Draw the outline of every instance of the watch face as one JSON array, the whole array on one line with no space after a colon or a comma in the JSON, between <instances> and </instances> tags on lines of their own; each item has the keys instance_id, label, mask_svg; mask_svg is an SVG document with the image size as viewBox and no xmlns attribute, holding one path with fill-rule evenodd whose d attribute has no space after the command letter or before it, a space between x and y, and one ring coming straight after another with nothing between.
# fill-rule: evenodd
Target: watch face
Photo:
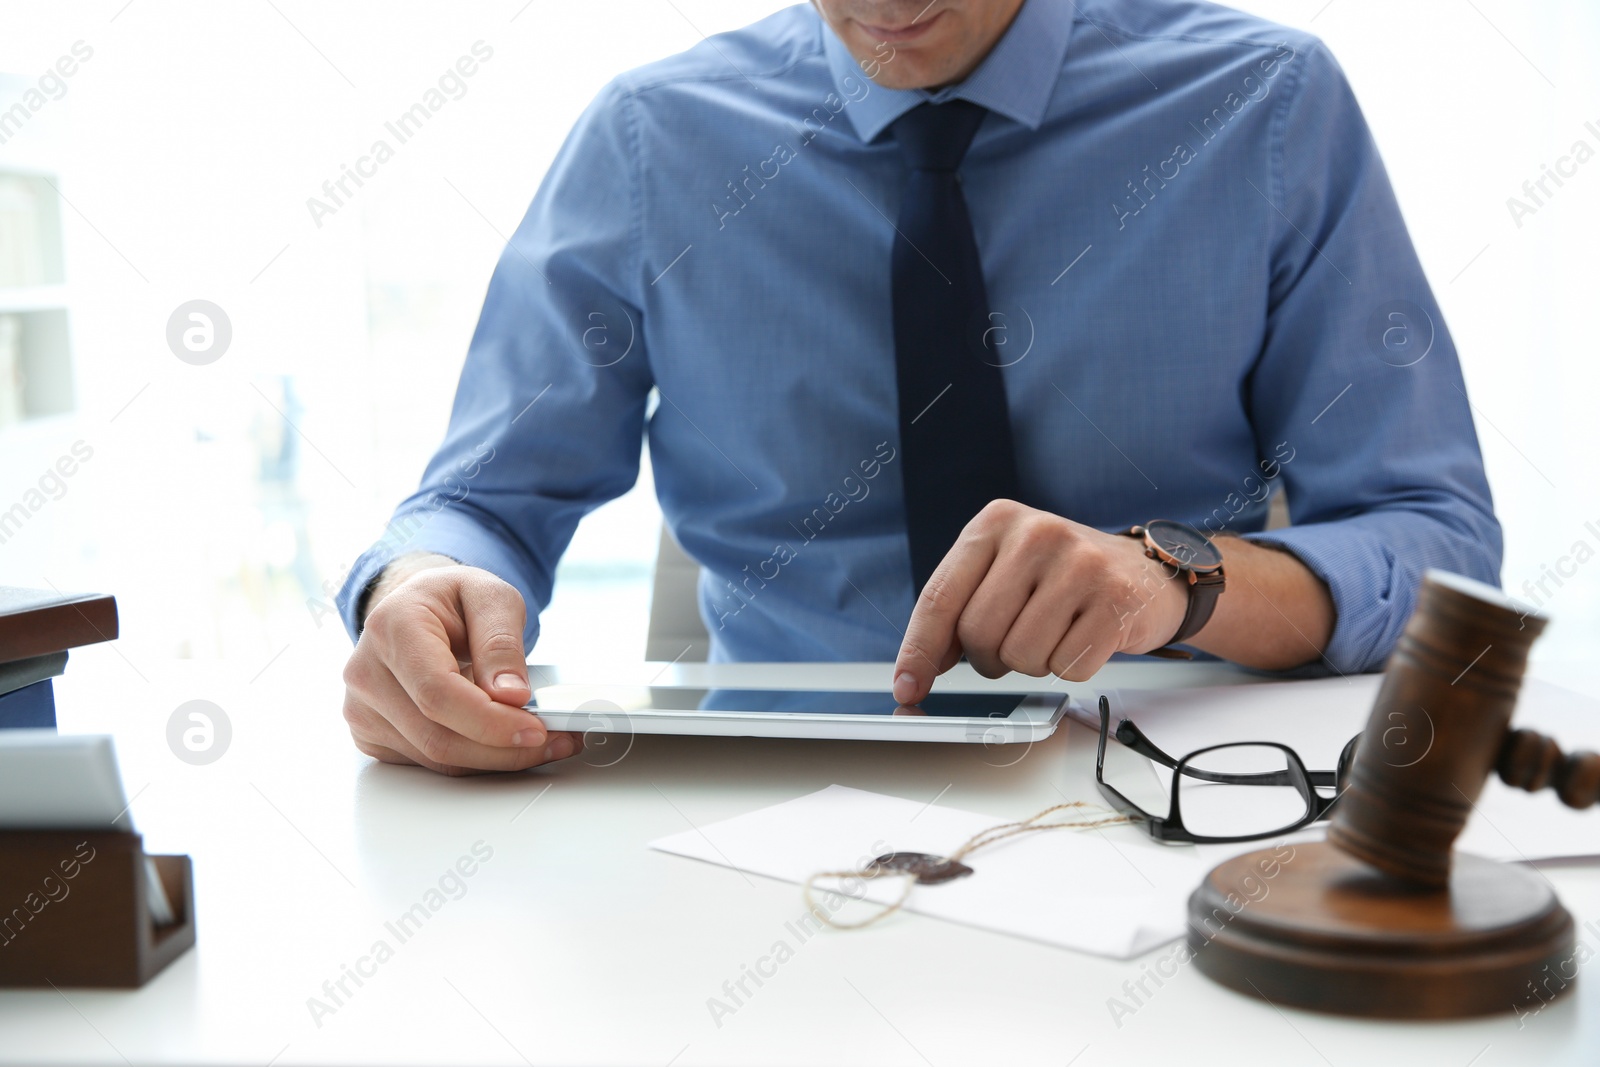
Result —
<instances>
[{"instance_id":1,"label":"watch face","mask_svg":"<svg viewBox=\"0 0 1600 1067\"><path fill-rule=\"evenodd\" d=\"M1202 571L1210 570L1221 565L1222 557L1214 545L1195 529L1178 522L1167 520L1155 520L1146 524L1145 528L1153 542L1161 549L1183 566Z\"/></svg>"}]
</instances>

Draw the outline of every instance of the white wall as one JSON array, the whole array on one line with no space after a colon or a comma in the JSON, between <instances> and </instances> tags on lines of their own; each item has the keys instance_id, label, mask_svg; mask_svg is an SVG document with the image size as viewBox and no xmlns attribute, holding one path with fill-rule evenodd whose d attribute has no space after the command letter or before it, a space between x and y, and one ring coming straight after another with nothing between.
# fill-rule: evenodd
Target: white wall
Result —
<instances>
[{"instance_id":1,"label":"white wall","mask_svg":"<svg viewBox=\"0 0 1600 1067\"><path fill-rule=\"evenodd\" d=\"M32 80L81 39L95 53L0 155L45 164L62 176L80 411L0 435L0 509L10 506L74 440L90 442L95 455L0 553L0 583L112 590L123 604L126 656L229 656L263 664L295 644L343 644L337 625L307 607L378 532L393 503L411 489L441 430L488 273L573 118L611 75L778 8L768 0L604 0L483 3L173 3L145 0L66 4L9 3L0 17L0 68ZM1489 469L1509 538L1504 584L1514 593L1584 539L1600 549L1597 454L1592 445L1596 345L1586 320L1597 279L1591 257L1600 209L1600 161L1585 167L1518 229L1504 202L1581 136L1600 149L1600 96L1593 62L1600 26L1592 0L1406 0L1258 0L1241 6L1324 35L1347 68L1383 149L1418 246L1461 349ZM654 519L647 485L586 521L563 572L538 658L641 651ZM344 208L314 224L305 204L480 39L494 57ZM1583 658L1600 632L1600 564L1589 563L1548 602L1559 621L1540 653ZM200 297L222 306L234 326L230 351L208 367L180 363L165 344L166 319L179 304ZM262 483L258 466L287 433L301 442L298 468L289 484Z\"/></svg>"}]
</instances>

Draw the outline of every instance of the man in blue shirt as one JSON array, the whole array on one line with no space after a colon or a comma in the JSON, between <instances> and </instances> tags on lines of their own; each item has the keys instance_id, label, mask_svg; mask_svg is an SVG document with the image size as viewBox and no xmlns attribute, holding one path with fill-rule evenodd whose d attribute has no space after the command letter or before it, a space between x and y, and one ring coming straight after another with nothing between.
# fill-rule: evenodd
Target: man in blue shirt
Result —
<instances>
[{"instance_id":1,"label":"man in blue shirt","mask_svg":"<svg viewBox=\"0 0 1600 1067\"><path fill-rule=\"evenodd\" d=\"M579 120L496 268L465 366L446 440L383 539L353 567L339 601L357 645L346 672L346 716L362 752L450 773L517 769L570 755L579 743L518 710L529 697L525 663L560 555L583 514L632 486L647 436L662 510L678 540L703 567L699 601L717 660L895 659L895 695L913 702L962 654L988 676L1015 670L1085 680L1113 654L1150 652L1174 642L1257 668L1379 669L1412 608L1422 571L1431 566L1497 582L1501 545L1457 360L1363 118L1338 66L1316 38L1209 4L1170 0L816 0L615 79ZM1264 531L1270 493L1283 488L1293 525Z\"/></svg>"}]
</instances>

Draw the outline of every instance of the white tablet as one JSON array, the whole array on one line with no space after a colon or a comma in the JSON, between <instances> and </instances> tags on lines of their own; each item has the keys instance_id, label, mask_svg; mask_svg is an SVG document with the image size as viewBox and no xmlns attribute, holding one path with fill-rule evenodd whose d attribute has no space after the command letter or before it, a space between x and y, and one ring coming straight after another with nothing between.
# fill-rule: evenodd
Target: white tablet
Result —
<instances>
[{"instance_id":1,"label":"white tablet","mask_svg":"<svg viewBox=\"0 0 1600 1067\"><path fill-rule=\"evenodd\" d=\"M537 687L529 706L551 730L607 734L663 734L959 742L991 745L1042 740L1054 732L1070 700L1064 693L986 693L936 692L915 705L900 705L888 691L856 691L559 684Z\"/></svg>"}]
</instances>

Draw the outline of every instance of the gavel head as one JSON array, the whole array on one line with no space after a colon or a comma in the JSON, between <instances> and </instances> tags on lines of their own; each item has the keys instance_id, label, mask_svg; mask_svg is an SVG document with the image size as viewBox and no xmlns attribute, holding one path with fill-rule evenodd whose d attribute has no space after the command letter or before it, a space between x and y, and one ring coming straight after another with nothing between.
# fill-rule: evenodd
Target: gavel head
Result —
<instances>
[{"instance_id":1,"label":"gavel head","mask_svg":"<svg viewBox=\"0 0 1600 1067\"><path fill-rule=\"evenodd\" d=\"M1349 783L1335 810L1328 832L1328 842L1385 873L1421 888L1443 889L1449 884L1452 845L1467 820L1504 743L1531 645L1545 626L1546 617L1523 608L1496 588L1460 576L1431 570L1424 575L1419 602L1387 664L1384 680L1357 749Z\"/></svg>"}]
</instances>

